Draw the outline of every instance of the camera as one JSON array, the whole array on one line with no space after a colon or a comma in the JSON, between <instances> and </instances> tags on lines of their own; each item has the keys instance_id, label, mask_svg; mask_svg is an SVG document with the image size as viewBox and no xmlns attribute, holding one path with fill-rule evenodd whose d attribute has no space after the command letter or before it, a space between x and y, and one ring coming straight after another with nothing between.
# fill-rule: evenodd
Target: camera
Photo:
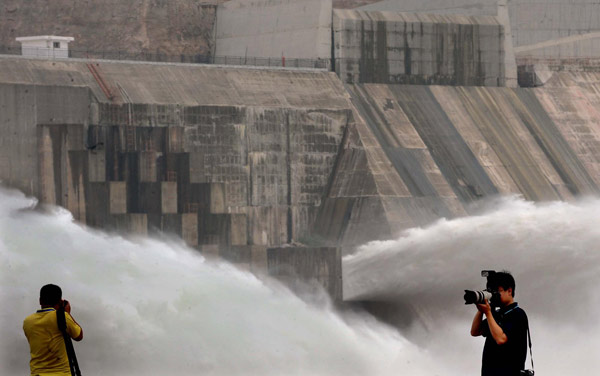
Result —
<instances>
[{"instance_id":1,"label":"camera","mask_svg":"<svg viewBox=\"0 0 600 376\"><path fill-rule=\"evenodd\" d=\"M486 289L477 291L468 290L464 290L465 292L464 296L465 304L485 304L485 301L488 300L491 306L498 306L500 301L500 295L497 290L498 285L495 281L496 272L492 270L481 270L481 276L487 279Z\"/></svg>"}]
</instances>

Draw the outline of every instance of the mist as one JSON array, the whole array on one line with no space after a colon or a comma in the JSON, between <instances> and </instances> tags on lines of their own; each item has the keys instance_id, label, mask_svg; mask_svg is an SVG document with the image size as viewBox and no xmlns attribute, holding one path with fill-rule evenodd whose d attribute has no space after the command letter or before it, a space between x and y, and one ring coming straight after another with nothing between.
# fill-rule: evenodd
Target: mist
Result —
<instances>
[{"instance_id":1,"label":"mist","mask_svg":"<svg viewBox=\"0 0 600 376\"><path fill-rule=\"evenodd\" d=\"M408 341L398 332L363 314L336 311L326 300L314 298L315 304L297 297L284 287L266 277L260 278L225 263L211 262L178 242L144 238L128 239L79 226L67 211L55 207L50 215L32 211L36 202L15 191L0 190L0 274L2 288L0 294L5 307L0 314L0 375L29 374L29 348L22 331L23 319L38 309L39 288L51 282L61 286L64 298L71 302L73 315L84 329L84 340L74 345L83 375L391 375L402 369L412 375L427 375L438 367L423 367L429 357L426 351Z\"/></svg>"},{"instance_id":2,"label":"mist","mask_svg":"<svg viewBox=\"0 0 600 376\"><path fill-rule=\"evenodd\" d=\"M476 215L450 220L442 219L426 227L407 230L396 240L372 242L358 248L355 253L344 258L344 292L346 300L365 300L399 305L398 312L404 328L402 332L407 338L425 348L449 370L463 369L465 373L477 374L472 363L480 360L484 339L469 337L470 325L476 310L473 305L466 306L462 297L465 289L484 290L486 280L480 276L481 269L509 270L516 279L516 300L529 316L536 373L545 375L596 374L600 371L600 361L597 355L600 348L600 325L594 318L600 314L600 298L596 288L600 283L600 200L591 198L575 202L554 202L534 204L513 196L486 202ZM526 368L532 368L528 357Z\"/></svg>"},{"instance_id":3,"label":"mist","mask_svg":"<svg viewBox=\"0 0 600 376\"><path fill-rule=\"evenodd\" d=\"M600 200L589 199L571 203L559 202L535 204L513 197L486 202L475 215L451 220L442 219L425 227L406 230L396 240L367 243L343 259L345 300L351 301L373 301L396 306L401 326L393 328L360 311L349 309L339 310L321 297L302 300L282 285L264 276L258 277L226 263L208 260L178 241L148 238L126 238L80 226L64 209L54 208L49 214L31 210L37 202L13 190L0 190L0 297L6 306L0 315L0 375L14 375L28 373L28 345L21 328L24 317L36 311L39 289L45 283L59 284L73 307L73 315L84 328L84 341L74 344L83 373L87 375L284 375L478 375L484 339L471 337L468 332L476 308L462 304L463 289L484 289L483 269L510 270L517 280L516 299L530 317L536 373L547 375L595 373L599 370L600 326L593 318L600 313L600 301L595 289L600 280L600 228L596 225L600 210Z\"/></svg>"}]
</instances>

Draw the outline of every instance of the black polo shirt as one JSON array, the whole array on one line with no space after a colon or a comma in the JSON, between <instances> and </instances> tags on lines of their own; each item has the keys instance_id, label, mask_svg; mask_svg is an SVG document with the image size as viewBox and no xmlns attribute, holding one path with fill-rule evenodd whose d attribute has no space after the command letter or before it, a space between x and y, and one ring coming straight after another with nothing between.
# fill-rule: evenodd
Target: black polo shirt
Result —
<instances>
[{"instance_id":1,"label":"black polo shirt","mask_svg":"<svg viewBox=\"0 0 600 376\"><path fill-rule=\"evenodd\" d=\"M508 339L503 345L498 345L491 334L487 320L483 320L482 325L482 334L486 339L483 352L482 369L482 376L518 376L520 371L524 369L527 353L527 338L528 320L525 312L516 302L506 307L502 307L499 311L493 313L494 318L504 332Z\"/></svg>"}]
</instances>

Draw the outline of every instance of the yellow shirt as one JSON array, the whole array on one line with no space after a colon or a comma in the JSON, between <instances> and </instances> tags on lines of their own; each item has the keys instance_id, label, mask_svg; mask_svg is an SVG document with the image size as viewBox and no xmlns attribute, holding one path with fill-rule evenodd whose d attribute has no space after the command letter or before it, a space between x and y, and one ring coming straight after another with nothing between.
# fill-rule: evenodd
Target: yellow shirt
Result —
<instances>
[{"instance_id":1,"label":"yellow shirt","mask_svg":"<svg viewBox=\"0 0 600 376\"><path fill-rule=\"evenodd\" d=\"M54 308L48 308L39 310L25 319L23 325L23 329L29 343L31 357L30 366L31 376L56 376L71 375L64 339L58 327L56 312ZM65 313L67 328L67 333L73 338L78 337L81 333L81 329L69 314Z\"/></svg>"}]
</instances>

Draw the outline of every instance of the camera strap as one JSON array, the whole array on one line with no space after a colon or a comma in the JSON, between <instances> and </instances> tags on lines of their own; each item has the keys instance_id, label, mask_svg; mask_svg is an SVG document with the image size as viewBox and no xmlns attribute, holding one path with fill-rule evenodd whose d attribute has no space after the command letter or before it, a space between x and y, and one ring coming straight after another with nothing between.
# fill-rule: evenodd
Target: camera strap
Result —
<instances>
[{"instance_id":1,"label":"camera strap","mask_svg":"<svg viewBox=\"0 0 600 376\"><path fill-rule=\"evenodd\" d=\"M527 328L528 341L530 353L530 357L532 368L533 371L534 369L533 357L532 352L532 345L530 333L529 326Z\"/></svg>"},{"instance_id":2,"label":"camera strap","mask_svg":"<svg viewBox=\"0 0 600 376\"><path fill-rule=\"evenodd\" d=\"M528 323L527 325L527 329L528 345L530 352L530 359L532 367L532 370L534 370L533 356L532 353L532 345L530 331ZM503 313L505 314L501 315L503 316L509 313L517 308L519 308L517 303L513 308Z\"/></svg>"},{"instance_id":3,"label":"camera strap","mask_svg":"<svg viewBox=\"0 0 600 376\"><path fill-rule=\"evenodd\" d=\"M66 348L67 356L72 376L81 376L81 373L75 353L71 338L67 332L67 328L66 321L65 312L62 308L56 311L58 328L61 332L63 336Z\"/></svg>"}]
</instances>

